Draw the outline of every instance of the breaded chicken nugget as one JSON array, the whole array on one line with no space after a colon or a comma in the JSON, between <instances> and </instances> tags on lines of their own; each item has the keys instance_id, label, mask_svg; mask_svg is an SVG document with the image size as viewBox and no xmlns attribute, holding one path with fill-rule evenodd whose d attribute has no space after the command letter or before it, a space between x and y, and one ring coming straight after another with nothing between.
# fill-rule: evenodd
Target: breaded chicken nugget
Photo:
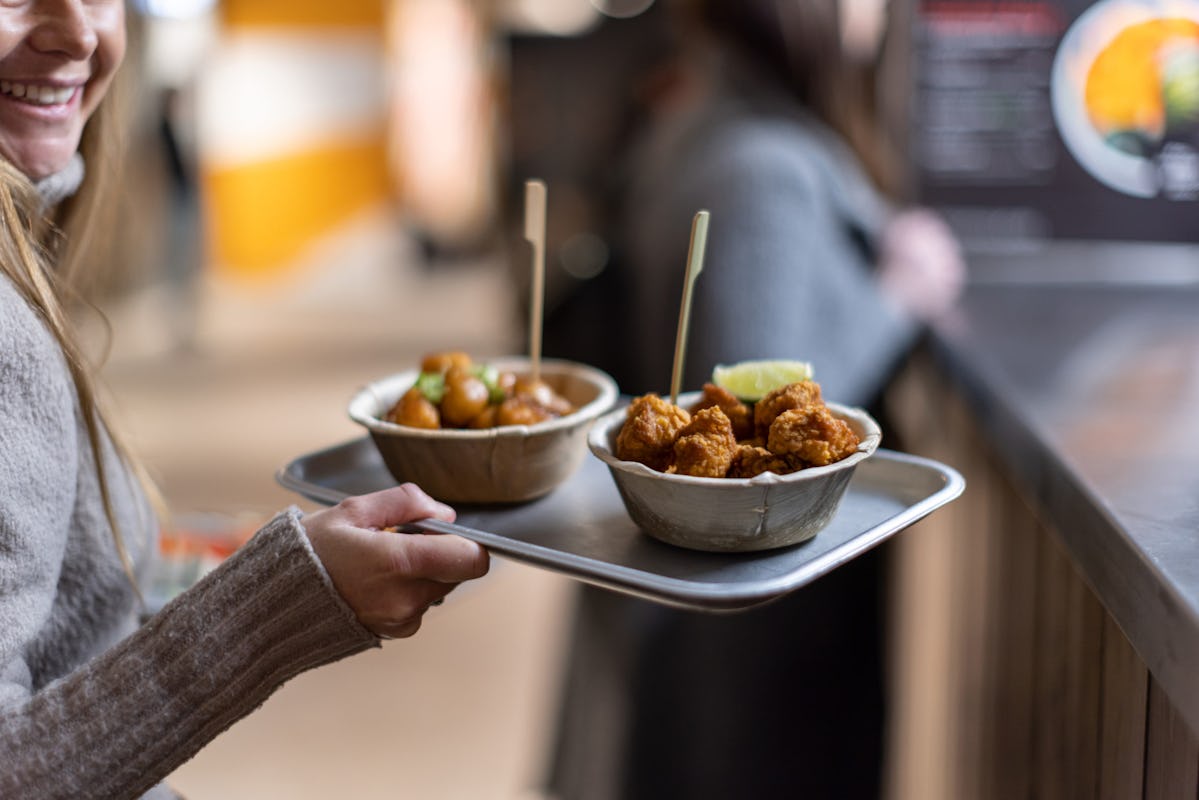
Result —
<instances>
[{"instance_id":1,"label":"breaded chicken nugget","mask_svg":"<svg viewBox=\"0 0 1199 800\"><path fill-rule=\"evenodd\" d=\"M798 470L802 465L797 459L794 463L783 456L772 453L764 447L752 444L740 444L737 449L727 474L728 478L750 478L766 472L773 472L777 474L785 474Z\"/></svg>"},{"instance_id":2,"label":"breaded chicken nugget","mask_svg":"<svg viewBox=\"0 0 1199 800\"><path fill-rule=\"evenodd\" d=\"M787 410L798 409L811 405L823 405L820 384L810 380L796 382L780 387L768 393L754 405L754 425L756 436L766 440L772 423L778 415Z\"/></svg>"},{"instance_id":3,"label":"breaded chicken nugget","mask_svg":"<svg viewBox=\"0 0 1199 800\"><path fill-rule=\"evenodd\" d=\"M719 407L713 406L697 411L689 423L681 430L673 448L674 462L669 470L680 474L702 477L725 478L737 448L737 443L730 420Z\"/></svg>"},{"instance_id":4,"label":"breaded chicken nugget","mask_svg":"<svg viewBox=\"0 0 1199 800\"><path fill-rule=\"evenodd\" d=\"M650 393L634 399L627 410L625 420L617 437L615 454L619 459L640 462L653 469L664 471L672 461L674 444L679 432L691 421L689 412L663 399L656 394Z\"/></svg>"},{"instance_id":5,"label":"breaded chicken nugget","mask_svg":"<svg viewBox=\"0 0 1199 800\"><path fill-rule=\"evenodd\" d=\"M735 437L739 440L747 439L753 435L753 418L751 408L726 389L711 383L704 383L701 397L690 409L690 414L695 415L699 410L710 407L719 407L730 421Z\"/></svg>"},{"instance_id":6,"label":"breaded chicken nugget","mask_svg":"<svg viewBox=\"0 0 1199 800\"><path fill-rule=\"evenodd\" d=\"M859 437L846 422L834 416L825 405L810 405L803 408L787 410L779 414L770 425L767 447L773 453L791 458L798 458L807 466L822 466L837 462L855 452L860 442Z\"/></svg>"}]
</instances>

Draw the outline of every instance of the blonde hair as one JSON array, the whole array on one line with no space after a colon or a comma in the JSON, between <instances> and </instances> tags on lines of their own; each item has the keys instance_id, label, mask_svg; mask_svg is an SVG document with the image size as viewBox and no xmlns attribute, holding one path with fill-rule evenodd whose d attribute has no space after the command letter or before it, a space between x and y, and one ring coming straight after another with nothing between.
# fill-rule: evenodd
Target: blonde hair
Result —
<instances>
[{"instance_id":1,"label":"blonde hair","mask_svg":"<svg viewBox=\"0 0 1199 800\"><path fill-rule=\"evenodd\" d=\"M129 79L121 68L107 94L87 124L79 147L88 175L76 194L45 215L41 198L32 182L12 164L0 158L0 268L44 322L62 351L75 388L97 474L101 498L119 559L136 593L140 595L128 549L113 506L110 483L103 459L105 435L119 458L140 481L156 509L162 511L161 499L140 462L134 458L104 411L95 368L83 353L71 320L71 312L88 304L89 266L95 263L88 247L114 207L109 196L123 161L125 117L123 98Z\"/></svg>"}]
</instances>

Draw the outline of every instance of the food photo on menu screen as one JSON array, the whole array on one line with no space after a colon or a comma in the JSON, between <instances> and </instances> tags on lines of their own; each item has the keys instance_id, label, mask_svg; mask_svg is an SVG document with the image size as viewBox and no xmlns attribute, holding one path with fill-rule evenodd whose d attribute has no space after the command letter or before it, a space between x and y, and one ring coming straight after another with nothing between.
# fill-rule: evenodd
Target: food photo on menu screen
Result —
<instances>
[{"instance_id":1,"label":"food photo on menu screen","mask_svg":"<svg viewBox=\"0 0 1199 800\"><path fill-rule=\"evenodd\" d=\"M923 2L913 20L914 75L911 146L921 200L943 212L967 244L1055 240L1199 243L1199 227L1192 224L1199 202L1199 3L1195 0L1122 0L998 3L997 2Z\"/></svg>"}]
</instances>

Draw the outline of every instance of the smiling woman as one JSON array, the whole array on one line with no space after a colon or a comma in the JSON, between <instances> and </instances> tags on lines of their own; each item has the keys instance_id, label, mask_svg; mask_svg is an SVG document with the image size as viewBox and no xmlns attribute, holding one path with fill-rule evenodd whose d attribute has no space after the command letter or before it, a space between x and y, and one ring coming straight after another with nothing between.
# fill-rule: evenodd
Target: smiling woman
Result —
<instances>
[{"instance_id":1,"label":"smiling woman","mask_svg":"<svg viewBox=\"0 0 1199 800\"><path fill-rule=\"evenodd\" d=\"M146 620L140 584L155 554L157 533L148 481L101 414L91 365L83 358L71 317L87 236L106 200L104 175L113 165L100 154L117 141L108 96L126 49L123 0L38 0L0 7L0 443L0 797L73 798L173 796L160 780L297 673L417 632L425 612L462 581L482 576L489 566L486 550L459 537L388 534L386 528L429 516L451 522L456 514L411 484L345 501L336 507L305 515L295 506L283 511L206 578Z\"/></svg>"},{"instance_id":2,"label":"smiling woman","mask_svg":"<svg viewBox=\"0 0 1199 800\"><path fill-rule=\"evenodd\" d=\"M39 180L63 169L77 150L85 124L101 102L124 55L126 42L123 0L102 0L98 2L61 4L62 14L53 14L40 10L22 12L5 9L0 33L0 152L31 178Z\"/></svg>"}]
</instances>

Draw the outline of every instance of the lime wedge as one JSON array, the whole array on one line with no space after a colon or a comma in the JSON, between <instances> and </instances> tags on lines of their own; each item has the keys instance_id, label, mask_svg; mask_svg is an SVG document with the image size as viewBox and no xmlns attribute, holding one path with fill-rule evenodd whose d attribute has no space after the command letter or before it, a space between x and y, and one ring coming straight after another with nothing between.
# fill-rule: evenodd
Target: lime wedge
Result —
<instances>
[{"instance_id":1,"label":"lime wedge","mask_svg":"<svg viewBox=\"0 0 1199 800\"><path fill-rule=\"evenodd\" d=\"M791 383L812 379L813 371L810 362L790 360L754 360L741 362L731 365L717 365L712 372L712 382L730 392L742 401L753 402L759 400L769 392L777 388Z\"/></svg>"}]
</instances>

